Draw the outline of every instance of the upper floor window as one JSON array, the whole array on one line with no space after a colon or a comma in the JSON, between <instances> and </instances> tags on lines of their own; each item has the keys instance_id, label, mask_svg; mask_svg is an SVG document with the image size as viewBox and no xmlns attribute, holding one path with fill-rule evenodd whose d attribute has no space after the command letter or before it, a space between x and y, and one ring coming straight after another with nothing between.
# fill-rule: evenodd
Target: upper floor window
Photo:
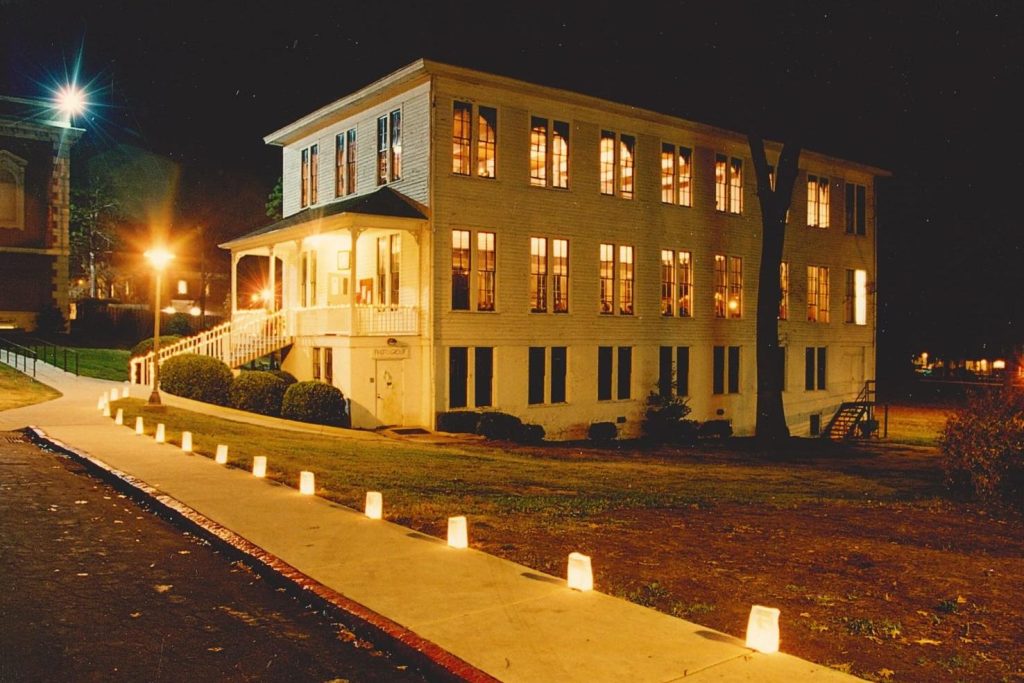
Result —
<instances>
[{"instance_id":1,"label":"upper floor window","mask_svg":"<svg viewBox=\"0 0 1024 683\"><path fill-rule=\"evenodd\" d=\"M533 116L531 120L530 145L530 183L535 186L567 189L569 180L569 123Z\"/></svg>"},{"instance_id":2,"label":"upper floor window","mask_svg":"<svg viewBox=\"0 0 1024 683\"><path fill-rule=\"evenodd\" d=\"M300 208L304 208L318 202L318 145L314 144L301 150Z\"/></svg>"},{"instance_id":3,"label":"upper floor window","mask_svg":"<svg viewBox=\"0 0 1024 683\"><path fill-rule=\"evenodd\" d=\"M466 230L452 230L452 269L451 273L452 283L451 305L453 310L469 310L469 285L470 263L470 232Z\"/></svg>"},{"instance_id":4,"label":"upper floor window","mask_svg":"<svg viewBox=\"0 0 1024 683\"><path fill-rule=\"evenodd\" d=\"M673 316L686 317L691 316L692 279L692 252L686 251L661 250L661 272L662 276L661 293L661 311L663 316L669 317Z\"/></svg>"},{"instance_id":5,"label":"upper floor window","mask_svg":"<svg viewBox=\"0 0 1024 683\"><path fill-rule=\"evenodd\" d=\"M846 269L846 288L844 300L845 316L845 322L860 325L867 325L867 274L865 270L856 270Z\"/></svg>"},{"instance_id":6,"label":"upper floor window","mask_svg":"<svg viewBox=\"0 0 1024 683\"><path fill-rule=\"evenodd\" d=\"M845 211L846 225L845 230L847 234L866 235L866 186L849 183L845 184Z\"/></svg>"},{"instance_id":7,"label":"upper floor window","mask_svg":"<svg viewBox=\"0 0 1024 683\"><path fill-rule=\"evenodd\" d=\"M553 307L554 313L567 313L569 309L569 256L568 239L552 239L552 285Z\"/></svg>"},{"instance_id":8,"label":"upper floor window","mask_svg":"<svg viewBox=\"0 0 1024 683\"><path fill-rule=\"evenodd\" d=\"M383 185L390 181L400 180L402 171L402 145L401 110L396 110L387 115L379 117L377 123L377 185Z\"/></svg>"},{"instance_id":9,"label":"upper floor window","mask_svg":"<svg viewBox=\"0 0 1024 683\"><path fill-rule=\"evenodd\" d=\"M671 144L663 143L661 157L661 178L662 202L690 206L692 201L691 176L691 150L685 147L677 147Z\"/></svg>"},{"instance_id":10,"label":"upper floor window","mask_svg":"<svg viewBox=\"0 0 1024 683\"><path fill-rule=\"evenodd\" d=\"M619 313L625 315L632 315L634 311L634 250L632 246L619 245Z\"/></svg>"},{"instance_id":11,"label":"upper floor window","mask_svg":"<svg viewBox=\"0 0 1024 683\"><path fill-rule=\"evenodd\" d=\"M611 131L602 130L601 134L599 154L599 165L601 193L608 195L617 195L622 198L632 199L634 191L634 168L635 136L623 134L617 134Z\"/></svg>"},{"instance_id":12,"label":"upper floor window","mask_svg":"<svg viewBox=\"0 0 1024 683\"><path fill-rule=\"evenodd\" d=\"M454 100L453 105L453 114L452 143L453 147L452 166L452 174L470 176L475 171L476 176L482 178L496 178L497 128L497 110L492 107L474 105L469 102ZM475 141L475 160L473 153Z\"/></svg>"},{"instance_id":13,"label":"upper floor window","mask_svg":"<svg viewBox=\"0 0 1024 683\"><path fill-rule=\"evenodd\" d=\"M569 240L554 238L550 240L550 251L547 238L530 238L530 290L531 312L548 312L548 300L547 296L549 288L548 277L550 267L551 308L554 313L567 313L569 309ZM550 263L548 257L550 253Z\"/></svg>"},{"instance_id":14,"label":"upper floor window","mask_svg":"<svg viewBox=\"0 0 1024 683\"><path fill-rule=\"evenodd\" d=\"M782 261L780 264L780 276L779 281L780 295L778 320L789 320L789 262Z\"/></svg>"},{"instance_id":15,"label":"upper floor window","mask_svg":"<svg viewBox=\"0 0 1024 683\"><path fill-rule=\"evenodd\" d=\"M341 197L356 192L356 129L354 128L336 135L335 182L335 189L336 197Z\"/></svg>"},{"instance_id":16,"label":"upper floor window","mask_svg":"<svg viewBox=\"0 0 1024 683\"><path fill-rule=\"evenodd\" d=\"M714 299L715 317L737 319L742 317L742 290L743 286L742 267L742 258L734 256L714 255Z\"/></svg>"},{"instance_id":17,"label":"upper floor window","mask_svg":"<svg viewBox=\"0 0 1024 683\"><path fill-rule=\"evenodd\" d=\"M177 295L187 295L188 291L188 285L187 281L183 279L179 279L177 282Z\"/></svg>"},{"instance_id":18,"label":"upper floor window","mask_svg":"<svg viewBox=\"0 0 1024 683\"><path fill-rule=\"evenodd\" d=\"M742 159L729 157L723 154L716 154L715 170L716 190L716 210L736 214L741 214L743 209L743 190Z\"/></svg>"},{"instance_id":19,"label":"upper floor window","mask_svg":"<svg viewBox=\"0 0 1024 683\"><path fill-rule=\"evenodd\" d=\"M811 322L828 323L830 318L829 307L829 268L822 266L808 266L807 305L807 319Z\"/></svg>"},{"instance_id":20,"label":"upper floor window","mask_svg":"<svg viewBox=\"0 0 1024 683\"><path fill-rule=\"evenodd\" d=\"M357 142L356 129L354 128L347 131L346 138L346 147L347 151L346 162L346 191L348 195L356 192L357 184Z\"/></svg>"},{"instance_id":21,"label":"upper floor window","mask_svg":"<svg viewBox=\"0 0 1024 683\"><path fill-rule=\"evenodd\" d=\"M547 240L543 238L530 237L530 298L531 312L547 312Z\"/></svg>"},{"instance_id":22,"label":"upper floor window","mask_svg":"<svg viewBox=\"0 0 1024 683\"><path fill-rule=\"evenodd\" d=\"M496 256L495 233L491 232L479 232L477 238L477 272L478 278L477 310L484 311L493 311L495 306L496 268Z\"/></svg>"},{"instance_id":23,"label":"upper floor window","mask_svg":"<svg viewBox=\"0 0 1024 683\"><path fill-rule=\"evenodd\" d=\"M807 174L807 223L809 227L829 228L829 182L827 177Z\"/></svg>"}]
</instances>

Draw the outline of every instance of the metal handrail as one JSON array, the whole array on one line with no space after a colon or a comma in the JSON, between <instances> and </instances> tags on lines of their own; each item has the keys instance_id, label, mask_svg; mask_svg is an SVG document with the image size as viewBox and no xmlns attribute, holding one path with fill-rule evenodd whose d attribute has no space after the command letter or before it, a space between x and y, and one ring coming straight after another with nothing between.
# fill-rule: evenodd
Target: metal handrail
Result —
<instances>
[{"instance_id":1,"label":"metal handrail","mask_svg":"<svg viewBox=\"0 0 1024 683\"><path fill-rule=\"evenodd\" d=\"M38 358L37 353L32 349L10 341L0 337L0 358L17 370L19 357L22 362L21 370L27 374L28 372L28 362L31 358L32 366L32 376L36 378L36 365ZM11 361L12 353L14 360L13 364Z\"/></svg>"},{"instance_id":2,"label":"metal handrail","mask_svg":"<svg viewBox=\"0 0 1024 683\"><path fill-rule=\"evenodd\" d=\"M33 337L25 338L37 355L44 362L60 368L67 372L73 372L68 368L73 366L73 371L76 376L80 375L79 353L74 349Z\"/></svg>"}]
</instances>

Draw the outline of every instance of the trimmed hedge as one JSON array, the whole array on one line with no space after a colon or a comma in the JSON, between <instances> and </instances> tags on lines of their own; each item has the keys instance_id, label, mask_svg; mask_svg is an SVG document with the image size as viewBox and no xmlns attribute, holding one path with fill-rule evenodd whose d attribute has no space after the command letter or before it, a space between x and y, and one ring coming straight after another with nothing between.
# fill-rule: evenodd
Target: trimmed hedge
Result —
<instances>
[{"instance_id":1,"label":"trimmed hedge","mask_svg":"<svg viewBox=\"0 0 1024 683\"><path fill-rule=\"evenodd\" d=\"M137 343L130 351L130 358L144 356L152 351L153 347L153 338L147 338ZM182 338L176 335L160 335L160 343L161 347L169 345Z\"/></svg>"},{"instance_id":2,"label":"trimmed hedge","mask_svg":"<svg viewBox=\"0 0 1024 683\"><path fill-rule=\"evenodd\" d=\"M646 407L642 424L642 429L646 438L657 443L687 443L696 440L696 435L691 421L685 419L691 412L686 399L676 396L664 396L657 392L651 392L646 399Z\"/></svg>"},{"instance_id":3,"label":"trimmed hedge","mask_svg":"<svg viewBox=\"0 0 1024 683\"><path fill-rule=\"evenodd\" d=\"M546 434L544 429L541 425L531 424L522 424L519 428L513 432L512 439L518 443L531 444L539 443L543 441Z\"/></svg>"},{"instance_id":4,"label":"trimmed hedge","mask_svg":"<svg viewBox=\"0 0 1024 683\"><path fill-rule=\"evenodd\" d=\"M296 377L289 372L278 369L274 369L267 372L284 381L287 386L294 384L298 381Z\"/></svg>"},{"instance_id":5,"label":"trimmed hedge","mask_svg":"<svg viewBox=\"0 0 1024 683\"><path fill-rule=\"evenodd\" d=\"M704 439L725 439L731 437L733 433L731 422L725 419L710 420L700 424L698 431L699 438Z\"/></svg>"},{"instance_id":6,"label":"trimmed hedge","mask_svg":"<svg viewBox=\"0 0 1024 683\"><path fill-rule=\"evenodd\" d=\"M281 416L286 419L332 426L345 426L345 403L343 393L334 386L322 382L306 381L292 384L285 391L281 407Z\"/></svg>"},{"instance_id":7,"label":"trimmed hedge","mask_svg":"<svg viewBox=\"0 0 1024 683\"><path fill-rule=\"evenodd\" d=\"M477 433L478 426L481 418L481 413L472 411L450 411L438 413L436 422L438 431L453 433Z\"/></svg>"},{"instance_id":8,"label":"trimmed hedge","mask_svg":"<svg viewBox=\"0 0 1024 683\"><path fill-rule=\"evenodd\" d=\"M160 387L171 394L191 399L219 405L228 405L230 388L234 378L230 368L220 360L211 357L194 354L180 354L167 359L160 367Z\"/></svg>"},{"instance_id":9,"label":"trimmed hedge","mask_svg":"<svg viewBox=\"0 0 1024 683\"><path fill-rule=\"evenodd\" d=\"M229 392L231 406L238 409L269 416L279 416L285 392L289 385L285 381L271 372L255 371L245 371L234 378L231 384Z\"/></svg>"},{"instance_id":10,"label":"trimmed hedge","mask_svg":"<svg viewBox=\"0 0 1024 683\"><path fill-rule=\"evenodd\" d=\"M510 440L522 429L523 423L518 417L500 412L486 412L481 414L477 428L477 433L489 439L498 440Z\"/></svg>"},{"instance_id":11,"label":"trimmed hedge","mask_svg":"<svg viewBox=\"0 0 1024 683\"><path fill-rule=\"evenodd\" d=\"M611 422L598 422L590 424L588 428L587 437L590 441L601 442L607 442L616 439L618 434L616 424Z\"/></svg>"}]
</instances>

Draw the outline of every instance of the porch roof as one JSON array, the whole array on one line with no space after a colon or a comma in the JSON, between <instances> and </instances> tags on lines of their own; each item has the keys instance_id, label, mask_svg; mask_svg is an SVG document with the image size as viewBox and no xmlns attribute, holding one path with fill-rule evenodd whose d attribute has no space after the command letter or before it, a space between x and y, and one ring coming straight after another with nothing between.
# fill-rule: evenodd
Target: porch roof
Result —
<instances>
[{"instance_id":1,"label":"porch roof","mask_svg":"<svg viewBox=\"0 0 1024 683\"><path fill-rule=\"evenodd\" d=\"M299 226L317 224L330 217L345 214L354 214L405 219L426 220L427 216L417 202L385 185L371 193L333 202L320 206L310 207L290 216L220 244L221 248L229 249L250 244L257 238L265 238L278 232L283 237L286 230Z\"/></svg>"}]
</instances>

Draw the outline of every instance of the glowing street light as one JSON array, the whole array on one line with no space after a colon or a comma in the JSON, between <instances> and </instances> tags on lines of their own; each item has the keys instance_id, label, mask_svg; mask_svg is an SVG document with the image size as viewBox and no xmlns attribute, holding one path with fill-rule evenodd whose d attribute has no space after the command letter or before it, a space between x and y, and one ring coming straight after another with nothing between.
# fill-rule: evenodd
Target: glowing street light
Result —
<instances>
[{"instance_id":1,"label":"glowing street light","mask_svg":"<svg viewBox=\"0 0 1024 683\"><path fill-rule=\"evenodd\" d=\"M55 101L55 108L63 114L69 124L72 118L82 113L85 109L87 105L87 100L84 92L72 83L59 89L56 94Z\"/></svg>"},{"instance_id":2,"label":"glowing street light","mask_svg":"<svg viewBox=\"0 0 1024 683\"><path fill-rule=\"evenodd\" d=\"M160 406L161 402L159 394L159 352L160 330L160 300L161 276L163 271L174 256L164 248L155 248L145 252L145 257L154 268L155 285L154 290L154 333L153 356L152 389L147 405L152 406Z\"/></svg>"}]
</instances>

